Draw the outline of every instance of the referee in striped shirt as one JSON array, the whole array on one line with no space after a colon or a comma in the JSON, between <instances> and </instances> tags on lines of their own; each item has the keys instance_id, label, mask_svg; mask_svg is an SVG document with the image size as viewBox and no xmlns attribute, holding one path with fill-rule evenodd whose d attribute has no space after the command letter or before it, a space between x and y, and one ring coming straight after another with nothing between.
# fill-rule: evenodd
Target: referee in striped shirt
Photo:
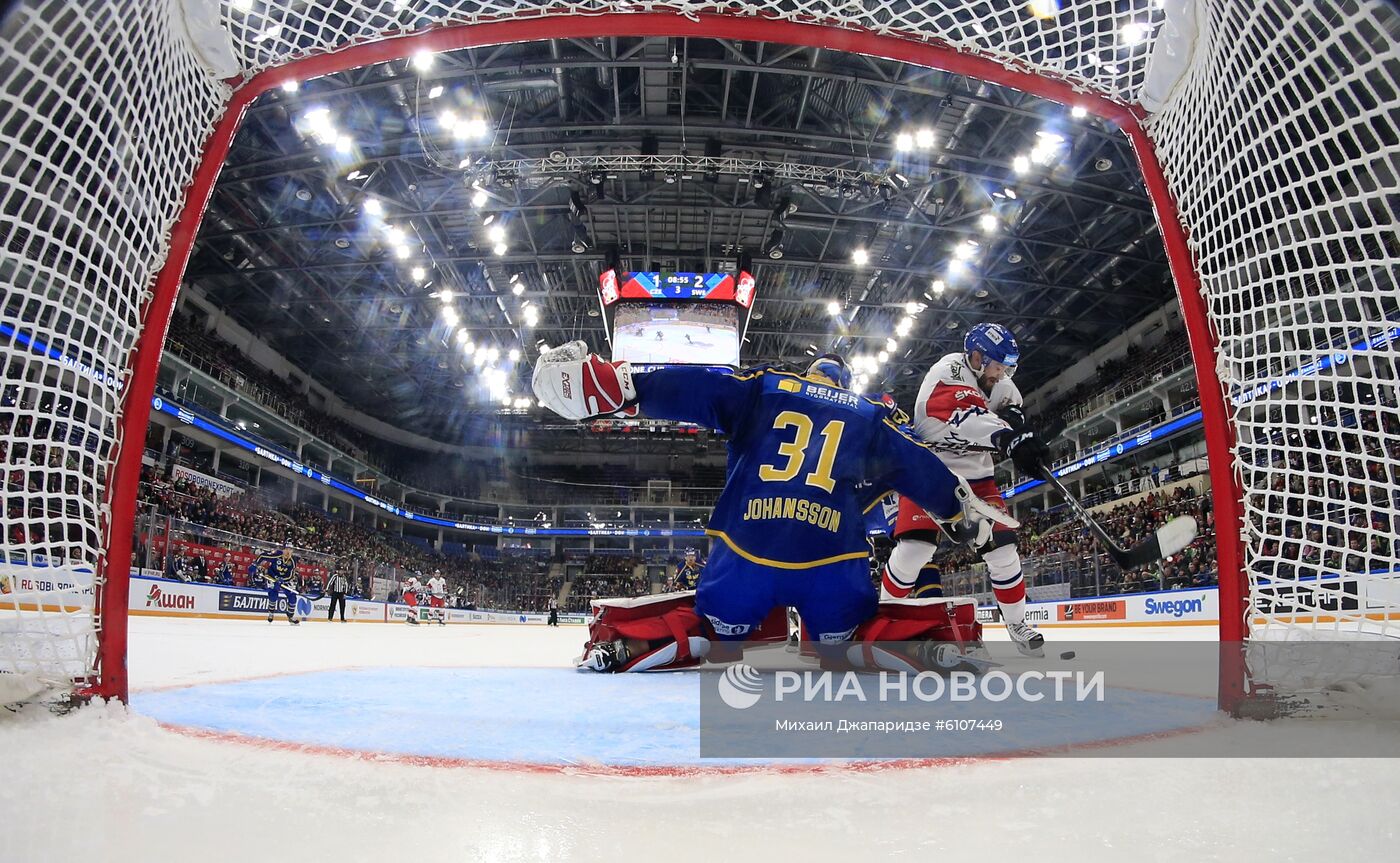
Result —
<instances>
[{"instance_id":1,"label":"referee in striped shirt","mask_svg":"<svg viewBox=\"0 0 1400 863\"><path fill-rule=\"evenodd\" d=\"M331 596L328 612L328 621L333 620L337 603L339 604L341 621L345 623L346 595L349 586L346 577L339 572L335 572L328 578L327 589Z\"/></svg>"}]
</instances>

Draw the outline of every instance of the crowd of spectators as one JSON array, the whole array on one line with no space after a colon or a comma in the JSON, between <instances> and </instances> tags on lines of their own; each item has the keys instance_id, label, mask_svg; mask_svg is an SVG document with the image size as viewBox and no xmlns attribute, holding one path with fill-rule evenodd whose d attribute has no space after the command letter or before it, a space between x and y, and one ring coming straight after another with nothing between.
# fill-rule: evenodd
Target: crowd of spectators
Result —
<instances>
[{"instance_id":1,"label":"crowd of spectators","mask_svg":"<svg viewBox=\"0 0 1400 863\"><path fill-rule=\"evenodd\" d=\"M289 543L297 553L323 556L360 586L359 595L369 596L376 578L393 586L378 599L397 599L402 583L411 574L423 580L435 570L441 570L448 583L449 594L464 607L516 610L547 606L548 598L557 594L562 578L549 579L549 559L537 553L520 552L484 557L475 551L460 555L447 555L392 534L365 522L347 522L313 506L288 504L273 509L253 490L227 496L187 481L162 478L150 467L144 470L137 497L143 511L227 533L243 541L237 545L239 551L263 553ZM137 537L136 561L171 574L204 580L211 569L210 561L173 560L145 537Z\"/></svg>"},{"instance_id":2,"label":"crowd of spectators","mask_svg":"<svg viewBox=\"0 0 1400 863\"><path fill-rule=\"evenodd\" d=\"M1025 516L1018 532L1020 549L1030 586L1068 583L1071 596L1100 596L1217 584L1215 534L1211 499L1208 492L1201 494L1184 485L1167 492L1150 492L1141 498L1095 514L1098 521L1122 547L1131 547L1147 539L1153 531L1173 518L1186 515L1196 518L1199 533L1190 546L1177 555L1139 570L1120 572L1087 528L1063 506ZM944 554L938 561L944 570L944 590L947 595L973 595L991 592L972 550L958 548Z\"/></svg>"},{"instance_id":3,"label":"crowd of spectators","mask_svg":"<svg viewBox=\"0 0 1400 863\"><path fill-rule=\"evenodd\" d=\"M105 488L105 448L111 437L92 426L86 402L69 395L58 395L46 388L16 383L25 379L25 364L16 358L5 365L5 385L0 390L0 463L3 467L5 539L12 549L62 558L86 559L85 547L92 539L85 532L83 520L91 517L91 500L100 498Z\"/></svg>"},{"instance_id":4,"label":"crowd of spectators","mask_svg":"<svg viewBox=\"0 0 1400 863\"><path fill-rule=\"evenodd\" d=\"M574 579L563 610L573 612L584 612L588 610L591 600L598 598L619 597L633 597L649 594L652 590L651 582L646 575L623 574L589 575Z\"/></svg>"},{"instance_id":5,"label":"crowd of spectators","mask_svg":"<svg viewBox=\"0 0 1400 863\"><path fill-rule=\"evenodd\" d=\"M1262 576L1274 578L1307 578L1330 573L1358 573L1394 569L1400 554L1400 410L1394 388L1358 382L1328 386L1319 393L1314 411L1291 422L1276 408L1265 423L1259 424L1252 443L1241 446L1240 457L1246 464L1247 495L1255 513L1249 526L1261 542L1252 566Z\"/></svg>"},{"instance_id":6,"label":"crowd of spectators","mask_svg":"<svg viewBox=\"0 0 1400 863\"><path fill-rule=\"evenodd\" d=\"M285 419L357 457L367 458L373 439L359 429L309 405L306 393L287 380L260 367L235 346L199 324L188 313L176 312L172 317L166 344L167 350Z\"/></svg>"}]
</instances>

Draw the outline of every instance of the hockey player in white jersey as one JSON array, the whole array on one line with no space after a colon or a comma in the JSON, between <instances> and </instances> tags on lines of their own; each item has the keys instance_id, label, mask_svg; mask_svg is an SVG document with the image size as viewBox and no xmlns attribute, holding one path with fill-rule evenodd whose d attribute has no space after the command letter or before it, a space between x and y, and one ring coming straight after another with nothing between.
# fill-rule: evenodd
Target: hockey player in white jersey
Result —
<instances>
[{"instance_id":1,"label":"hockey player in white jersey","mask_svg":"<svg viewBox=\"0 0 1400 863\"><path fill-rule=\"evenodd\" d=\"M1029 476L1040 476L1039 465L1048 458L1047 448L1025 424L1021 394L1012 380L1020 354L1013 334L1001 325L982 323L969 330L965 338L963 352L946 355L932 367L922 382L912 416L913 429L936 450L950 471L966 479L979 497L998 506L1005 506L994 477L993 455L984 448L993 447ZM1025 590L1015 531L999 524L990 542L979 548L1007 629L1021 654L1043 656L1043 637L1025 622ZM898 542L882 574L882 598L908 597L937 549L936 523L912 501L901 497L897 521L891 536Z\"/></svg>"},{"instance_id":2,"label":"hockey player in white jersey","mask_svg":"<svg viewBox=\"0 0 1400 863\"><path fill-rule=\"evenodd\" d=\"M416 574L410 574L404 584L402 592L403 601L408 607L408 613L405 619L406 624L419 625L419 610L420 598L423 588Z\"/></svg>"},{"instance_id":3,"label":"hockey player in white jersey","mask_svg":"<svg viewBox=\"0 0 1400 863\"><path fill-rule=\"evenodd\" d=\"M440 570L434 570L434 574L427 582L430 595L430 606L433 614L440 625L445 625L446 609L446 582L442 575Z\"/></svg>"}]
</instances>

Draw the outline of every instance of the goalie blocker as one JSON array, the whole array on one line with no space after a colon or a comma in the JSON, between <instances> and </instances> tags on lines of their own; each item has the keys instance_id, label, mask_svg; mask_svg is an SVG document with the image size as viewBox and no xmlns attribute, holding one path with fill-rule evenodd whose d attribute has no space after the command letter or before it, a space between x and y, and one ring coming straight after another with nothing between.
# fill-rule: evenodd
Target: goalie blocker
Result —
<instances>
[{"instance_id":1,"label":"goalie blocker","mask_svg":"<svg viewBox=\"0 0 1400 863\"><path fill-rule=\"evenodd\" d=\"M851 641L821 646L820 657L823 667L914 672L981 668L981 625L976 619L974 602L970 599L949 600L934 598L880 602L875 615L857 628ZM592 602L594 616L578 669L599 672L669 671L694 667L706 661L716 640L708 621L695 612L693 590L633 598L598 599ZM785 643L788 634L786 610L777 606L746 640L750 643Z\"/></svg>"}]
</instances>

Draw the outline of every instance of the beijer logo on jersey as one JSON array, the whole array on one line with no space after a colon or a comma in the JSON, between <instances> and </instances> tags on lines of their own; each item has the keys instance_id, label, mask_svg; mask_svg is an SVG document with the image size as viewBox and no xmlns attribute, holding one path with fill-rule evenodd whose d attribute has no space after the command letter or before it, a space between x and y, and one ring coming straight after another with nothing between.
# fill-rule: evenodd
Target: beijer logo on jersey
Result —
<instances>
[{"instance_id":1,"label":"beijer logo on jersey","mask_svg":"<svg viewBox=\"0 0 1400 863\"><path fill-rule=\"evenodd\" d=\"M860 398L853 393L818 385L808 384L805 389L805 395L851 407L857 407L860 403Z\"/></svg>"}]
</instances>

